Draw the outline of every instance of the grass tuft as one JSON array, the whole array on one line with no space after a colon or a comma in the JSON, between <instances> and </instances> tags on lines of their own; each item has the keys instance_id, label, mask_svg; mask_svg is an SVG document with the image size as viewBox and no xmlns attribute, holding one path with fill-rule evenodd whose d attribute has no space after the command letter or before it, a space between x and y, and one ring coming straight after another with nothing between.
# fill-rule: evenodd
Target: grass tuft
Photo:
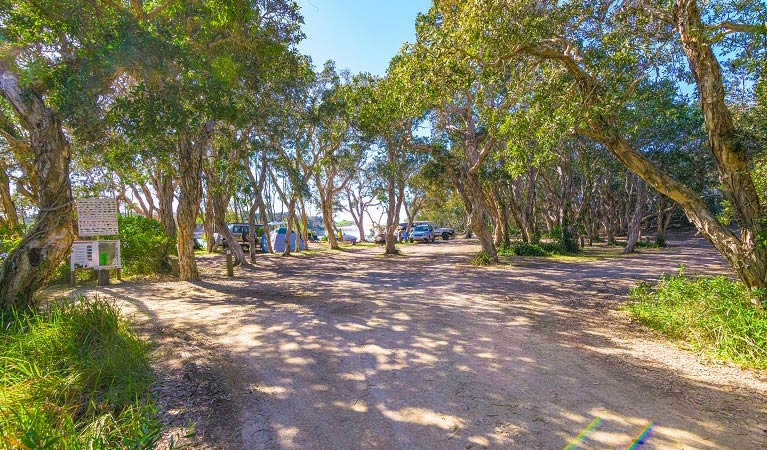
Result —
<instances>
[{"instance_id":1,"label":"grass tuft","mask_svg":"<svg viewBox=\"0 0 767 450\"><path fill-rule=\"evenodd\" d=\"M470 264L477 266L488 266L494 264L495 262L491 256L485 251L480 251L474 255L471 259Z\"/></svg>"},{"instance_id":2,"label":"grass tuft","mask_svg":"<svg viewBox=\"0 0 767 450\"><path fill-rule=\"evenodd\" d=\"M112 449L133 449L152 448L160 435L161 427L149 395L151 376L144 344L134 335L113 304L104 300L79 298L52 305L44 312L18 313L0 317L0 444L1 449Z\"/></svg>"},{"instance_id":3,"label":"grass tuft","mask_svg":"<svg viewBox=\"0 0 767 450\"><path fill-rule=\"evenodd\" d=\"M767 369L767 310L752 303L752 292L742 283L732 281L724 277L710 277L688 278L681 272L677 275L663 277L655 288L643 283L632 289L631 294L633 301L628 307L628 311L635 319L673 339L683 341L694 350L721 360L733 362L745 367Z\"/></svg>"}]
</instances>

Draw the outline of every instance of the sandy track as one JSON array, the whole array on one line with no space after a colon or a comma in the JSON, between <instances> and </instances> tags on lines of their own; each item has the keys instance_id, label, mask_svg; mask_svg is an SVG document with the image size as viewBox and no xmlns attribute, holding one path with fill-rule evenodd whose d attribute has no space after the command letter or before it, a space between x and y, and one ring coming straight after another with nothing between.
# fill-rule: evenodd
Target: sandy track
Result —
<instances>
[{"instance_id":1,"label":"sandy track","mask_svg":"<svg viewBox=\"0 0 767 450\"><path fill-rule=\"evenodd\" d=\"M767 381L763 375L723 365L703 364L694 356L636 326L614 309L637 279L651 281L685 263L690 273L729 273L711 247L700 240L692 239L658 253L589 261L559 262L528 257L496 268L476 268L465 264L478 246L462 240L404 247L407 256L383 259L378 248L361 248L297 258L267 258L253 269L240 269L233 281L221 277L220 258L203 258L206 281L199 283L120 284L101 290L146 324L164 362L157 363L161 382L160 396L168 416L199 420L195 448L304 449L446 449L485 448L561 449L596 417L602 420L580 448L627 448L652 420L652 434L642 449L767 449Z\"/></svg>"}]
</instances>

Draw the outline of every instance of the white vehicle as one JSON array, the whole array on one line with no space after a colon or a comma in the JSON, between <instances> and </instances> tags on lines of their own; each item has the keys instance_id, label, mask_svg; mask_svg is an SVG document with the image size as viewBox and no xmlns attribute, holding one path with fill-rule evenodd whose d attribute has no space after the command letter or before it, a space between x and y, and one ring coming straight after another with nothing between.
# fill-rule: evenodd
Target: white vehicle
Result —
<instances>
[{"instance_id":1,"label":"white vehicle","mask_svg":"<svg viewBox=\"0 0 767 450\"><path fill-rule=\"evenodd\" d=\"M455 236L455 231L450 228L442 228L437 226L436 223L429 221L416 221L412 223L414 227L421 225L430 225L433 229L434 235L442 238L442 240L448 240Z\"/></svg>"}]
</instances>

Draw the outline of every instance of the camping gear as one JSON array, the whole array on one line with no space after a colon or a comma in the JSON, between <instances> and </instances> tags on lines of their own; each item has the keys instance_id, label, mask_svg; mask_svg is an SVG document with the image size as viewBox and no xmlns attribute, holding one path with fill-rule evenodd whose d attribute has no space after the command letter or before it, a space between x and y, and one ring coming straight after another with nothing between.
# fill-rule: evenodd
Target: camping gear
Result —
<instances>
[{"instance_id":1,"label":"camping gear","mask_svg":"<svg viewBox=\"0 0 767 450\"><path fill-rule=\"evenodd\" d=\"M271 240L272 248L275 253L285 251L285 240L287 229L284 227L274 230L273 230L268 238ZM304 251L305 245L302 239L298 238L297 234L293 231L290 237L290 241L291 251L296 251L296 243L298 240L299 249ZM261 243L261 248L264 252L268 251L266 242L267 236L263 235Z\"/></svg>"}]
</instances>

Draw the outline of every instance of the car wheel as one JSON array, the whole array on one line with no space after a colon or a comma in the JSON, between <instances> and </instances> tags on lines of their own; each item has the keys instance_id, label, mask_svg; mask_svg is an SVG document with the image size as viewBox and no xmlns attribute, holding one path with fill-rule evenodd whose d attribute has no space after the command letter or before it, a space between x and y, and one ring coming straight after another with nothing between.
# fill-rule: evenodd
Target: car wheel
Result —
<instances>
[{"instance_id":1,"label":"car wheel","mask_svg":"<svg viewBox=\"0 0 767 450\"><path fill-rule=\"evenodd\" d=\"M442 240L449 240L450 236L448 232L444 232L442 235Z\"/></svg>"}]
</instances>

